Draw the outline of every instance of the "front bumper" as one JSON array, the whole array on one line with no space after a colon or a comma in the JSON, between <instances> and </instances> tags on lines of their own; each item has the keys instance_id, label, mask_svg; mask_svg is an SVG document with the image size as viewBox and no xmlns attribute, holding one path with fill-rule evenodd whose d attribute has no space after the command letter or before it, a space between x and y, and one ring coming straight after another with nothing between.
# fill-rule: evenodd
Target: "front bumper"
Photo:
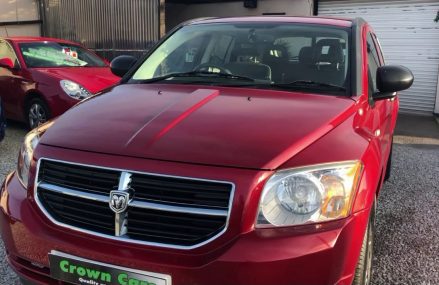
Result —
<instances>
[{"instance_id":1,"label":"front bumper","mask_svg":"<svg viewBox=\"0 0 439 285\"><path fill-rule=\"evenodd\" d=\"M359 212L347 219L322 225L311 230L309 226L300 228L266 229L244 231L225 241L206 245L196 250L178 250L128 244L60 228L51 223L34 204L33 199L21 185L15 174L10 174L1 188L0 213L0 227L10 265L23 278L37 284L62 284L50 277L48 253L54 250L95 261L146 271L171 275L173 285L202 284L253 284L343 284L350 285L354 271L368 217L368 211Z\"/></svg>"}]
</instances>

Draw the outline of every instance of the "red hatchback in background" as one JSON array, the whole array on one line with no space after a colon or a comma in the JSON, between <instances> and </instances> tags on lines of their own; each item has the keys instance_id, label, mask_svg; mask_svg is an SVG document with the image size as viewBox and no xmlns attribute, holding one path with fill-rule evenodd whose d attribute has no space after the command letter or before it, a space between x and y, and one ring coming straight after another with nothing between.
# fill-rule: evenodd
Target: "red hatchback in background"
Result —
<instances>
[{"instance_id":1,"label":"red hatchback in background","mask_svg":"<svg viewBox=\"0 0 439 285\"><path fill-rule=\"evenodd\" d=\"M385 65L381 49L373 31L364 20L285 17L251 17L246 18L206 19L183 24L174 30L130 70L135 58L119 57L112 61L112 72L124 76L120 84L75 106L58 118L35 129L26 136L18 160L17 170L7 177L0 191L0 227L10 265L27 284L188 285L370 285L375 214L378 193L390 171L392 140L399 104L396 92L410 87L414 79L412 73L404 67Z\"/></svg>"},{"instance_id":2,"label":"red hatchback in background","mask_svg":"<svg viewBox=\"0 0 439 285\"><path fill-rule=\"evenodd\" d=\"M31 129L52 118L60 115L81 100L106 88L118 82L120 78L112 74L107 62L91 51L75 43L59 39L35 37L13 37L0 39L0 95L3 100L5 115L8 119L26 122Z\"/></svg>"}]
</instances>

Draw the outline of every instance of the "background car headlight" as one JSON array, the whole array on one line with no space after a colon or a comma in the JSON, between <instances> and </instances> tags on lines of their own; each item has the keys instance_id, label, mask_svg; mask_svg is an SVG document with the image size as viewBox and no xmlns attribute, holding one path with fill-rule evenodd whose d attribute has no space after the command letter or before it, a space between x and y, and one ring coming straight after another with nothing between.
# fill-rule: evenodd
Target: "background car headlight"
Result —
<instances>
[{"instance_id":1,"label":"background car headlight","mask_svg":"<svg viewBox=\"0 0 439 285\"><path fill-rule=\"evenodd\" d=\"M79 84L69 80L60 80L60 85L64 92L71 97L80 100L84 99L92 95L89 91Z\"/></svg>"},{"instance_id":2,"label":"background car headlight","mask_svg":"<svg viewBox=\"0 0 439 285\"><path fill-rule=\"evenodd\" d=\"M29 180L29 172L33 156L33 153L39 142L41 137L45 132L53 123L53 120L36 128L30 132L25 136L24 141L21 147L19 154L17 166L17 174L19 179L23 186L27 189Z\"/></svg>"},{"instance_id":3,"label":"background car headlight","mask_svg":"<svg viewBox=\"0 0 439 285\"><path fill-rule=\"evenodd\" d=\"M274 174L267 182L263 190L260 203L257 223L256 227L290 226L313 223L317 223L346 217L350 214L353 198L355 194L359 179L361 175L362 165L359 161L351 161L349 162L344 162L307 167L280 171Z\"/></svg>"}]
</instances>

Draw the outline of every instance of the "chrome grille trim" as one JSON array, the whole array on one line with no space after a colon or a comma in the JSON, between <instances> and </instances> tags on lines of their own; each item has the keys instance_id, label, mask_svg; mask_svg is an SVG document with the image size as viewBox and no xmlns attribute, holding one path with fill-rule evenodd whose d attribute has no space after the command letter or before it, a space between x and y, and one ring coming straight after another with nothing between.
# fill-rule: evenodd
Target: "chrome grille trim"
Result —
<instances>
[{"instance_id":1,"label":"chrome grille trim","mask_svg":"<svg viewBox=\"0 0 439 285\"><path fill-rule=\"evenodd\" d=\"M42 157L38 160L36 170L34 185L34 198L39 208L48 219L54 224L58 226L80 232L113 240L134 244L186 250L194 249L206 245L224 234L227 230L229 225L235 191L235 184L231 182L178 176L136 171L132 171L124 169L111 168L59 160ZM78 197L98 202L109 203L109 196L102 195L79 191L42 182L39 181L40 168L42 161L48 161L92 168L121 172L121 176L125 174L141 174L154 176L189 180L229 184L231 187L228 206L228 210L205 209L193 207L177 206L141 201L131 201L129 205L131 207L178 213L192 214L196 214L209 216L226 217L226 221L223 229L217 234L209 239L197 244L189 246L178 245L163 243L142 241L131 239L126 236L116 236L104 234L80 228L60 222L53 218L43 205L38 196L38 188L40 188L74 197Z\"/></svg>"},{"instance_id":2,"label":"chrome grille trim","mask_svg":"<svg viewBox=\"0 0 439 285\"><path fill-rule=\"evenodd\" d=\"M200 215L213 216L220 216L226 217L228 216L228 212L224 210L204 209L200 208L186 207L175 206L160 204L141 201L132 201L129 205L133 207L148 209L162 211L181 213L196 214Z\"/></svg>"},{"instance_id":3,"label":"chrome grille trim","mask_svg":"<svg viewBox=\"0 0 439 285\"><path fill-rule=\"evenodd\" d=\"M222 216L227 217L228 213L227 211L223 210L206 209L190 207L166 205L164 204L147 202L143 201L130 201L128 206L133 207L147 209L162 211L182 213L194 214L210 216ZM87 193L50 184L42 182L37 185L37 187L62 194L74 197L79 197L85 199L106 203L109 203L109 196L95 194L91 193Z\"/></svg>"},{"instance_id":4,"label":"chrome grille trim","mask_svg":"<svg viewBox=\"0 0 439 285\"><path fill-rule=\"evenodd\" d=\"M128 231L127 225L128 221L128 216L127 212L122 212L124 213L115 213L115 236L118 237L126 235ZM119 180L118 190L127 193L129 190L131 182L131 178L132 174L128 172L121 172Z\"/></svg>"},{"instance_id":5,"label":"chrome grille trim","mask_svg":"<svg viewBox=\"0 0 439 285\"><path fill-rule=\"evenodd\" d=\"M106 203L109 203L109 196L100 195L91 193L87 193L55 185L42 182L38 183L36 188L40 187L41 188L54 192L74 197L77 197L90 200Z\"/></svg>"}]
</instances>

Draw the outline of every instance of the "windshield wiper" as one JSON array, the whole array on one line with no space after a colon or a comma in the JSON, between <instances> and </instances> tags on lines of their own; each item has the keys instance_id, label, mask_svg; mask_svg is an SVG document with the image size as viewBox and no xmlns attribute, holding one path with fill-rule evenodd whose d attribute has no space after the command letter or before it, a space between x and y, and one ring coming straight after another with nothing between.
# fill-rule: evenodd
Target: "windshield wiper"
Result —
<instances>
[{"instance_id":1,"label":"windshield wiper","mask_svg":"<svg viewBox=\"0 0 439 285\"><path fill-rule=\"evenodd\" d=\"M337 91L341 91L345 92L347 89L344 87L332 84L325 83L308 80L300 80L289 83L274 83L269 86L288 89L306 88L307 89L313 88L329 90Z\"/></svg>"},{"instance_id":2,"label":"windshield wiper","mask_svg":"<svg viewBox=\"0 0 439 285\"><path fill-rule=\"evenodd\" d=\"M168 74L164 76L148 79L140 81L140 83L151 83L163 81L172 78L192 77L213 78L224 78L228 79L246 81L251 82L255 82L255 79L248 77L231 74L225 73L220 73L204 71L193 71L189 72L179 73L174 73Z\"/></svg>"}]
</instances>

